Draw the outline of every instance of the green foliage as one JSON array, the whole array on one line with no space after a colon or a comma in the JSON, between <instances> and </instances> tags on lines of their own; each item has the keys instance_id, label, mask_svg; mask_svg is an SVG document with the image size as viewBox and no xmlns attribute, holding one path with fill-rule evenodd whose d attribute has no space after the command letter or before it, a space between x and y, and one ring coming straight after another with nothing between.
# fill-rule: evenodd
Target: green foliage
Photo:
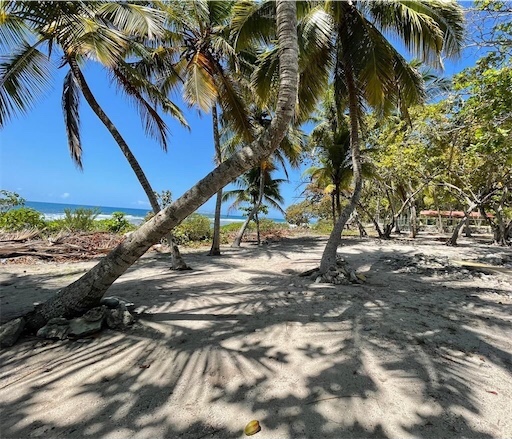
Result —
<instances>
[{"instance_id":1,"label":"green foliage","mask_svg":"<svg viewBox=\"0 0 512 439\"><path fill-rule=\"evenodd\" d=\"M205 241L211 239L212 236L211 223L209 218L203 215L197 214L192 214L173 230L173 234L178 245L179 244L185 244L191 242Z\"/></svg>"},{"instance_id":2,"label":"green foliage","mask_svg":"<svg viewBox=\"0 0 512 439\"><path fill-rule=\"evenodd\" d=\"M223 232L225 233L238 232L240 228L242 223L240 222L232 222L234 223L229 223L221 226L220 231L221 229L221 233ZM249 227L251 226L250 224Z\"/></svg>"},{"instance_id":3,"label":"green foliage","mask_svg":"<svg viewBox=\"0 0 512 439\"><path fill-rule=\"evenodd\" d=\"M301 202L301 203L290 205L286 210L286 221L290 224L300 226L309 224L309 223L313 216L311 210L306 208L310 203Z\"/></svg>"},{"instance_id":4,"label":"green foliage","mask_svg":"<svg viewBox=\"0 0 512 439\"><path fill-rule=\"evenodd\" d=\"M6 231L20 231L26 229L35 228L39 229L45 227L45 222L41 213L33 209L22 207L22 208L10 210L0 215L0 228Z\"/></svg>"},{"instance_id":5,"label":"green foliage","mask_svg":"<svg viewBox=\"0 0 512 439\"><path fill-rule=\"evenodd\" d=\"M5 190L0 190L0 214L1 214L17 206L23 206L25 203L25 199L23 198L17 193Z\"/></svg>"},{"instance_id":6,"label":"green foliage","mask_svg":"<svg viewBox=\"0 0 512 439\"><path fill-rule=\"evenodd\" d=\"M79 208L74 210L68 209L64 209L65 216L62 220L63 228L73 232L78 231L90 231L95 229L95 220L100 212L98 208L92 209L83 208Z\"/></svg>"},{"instance_id":7,"label":"green foliage","mask_svg":"<svg viewBox=\"0 0 512 439\"><path fill-rule=\"evenodd\" d=\"M278 223L272 220L267 218L262 218L264 219L260 219L260 231L264 233L272 232L280 230L285 230L289 228L288 224L284 223Z\"/></svg>"},{"instance_id":8,"label":"green foliage","mask_svg":"<svg viewBox=\"0 0 512 439\"><path fill-rule=\"evenodd\" d=\"M95 222L99 224L97 224L97 228L103 228L107 231L111 233L124 233L128 231L133 230L135 227L125 218L125 214L122 212L113 212L110 219L103 220Z\"/></svg>"},{"instance_id":9,"label":"green foliage","mask_svg":"<svg viewBox=\"0 0 512 439\"><path fill-rule=\"evenodd\" d=\"M312 229L316 232L321 234L330 235L333 229L333 225L332 221L326 220L320 220L312 226Z\"/></svg>"}]
</instances>

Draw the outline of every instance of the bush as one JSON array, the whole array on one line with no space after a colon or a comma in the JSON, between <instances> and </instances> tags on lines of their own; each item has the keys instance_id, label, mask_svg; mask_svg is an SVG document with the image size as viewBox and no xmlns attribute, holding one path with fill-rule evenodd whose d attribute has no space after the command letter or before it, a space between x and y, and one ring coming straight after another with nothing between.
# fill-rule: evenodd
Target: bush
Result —
<instances>
[{"instance_id":1,"label":"bush","mask_svg":"<svg viewBox=\"0 0 512 439\"><path fill-rule=\"evenodd\" d=\"M264 219L260 219L260 232L264 233L267 232L272 232L280 230L288 229L289 227L287 223L279 223L267 218L262 218ZM254 229L256 229L255 223L254 225Z\"/></svg>"},{"instance_id":2,"label":"bush","mask_svg":"<svg viewBox=\"0 0 512 439\"><path fill-rule=\"evenodd\" d=\"M42 214L34 209L22 207L22 208L10 210L0 215L0 228L1 228L7 231L19 231L31 228L44 228L46 224Z\"/></svg>"},{"instance_id":3,"label":"bush","mask_svg":"<svg viewBox=\"0 0 512 439\"><path fill-rule=\"evenodd\" d=\"M112 233L121 233L136 229L125 217L125 214L122 212L112 212L112 218L104 220L98 221L97 227Z\"/></svg>"},{"instance_id":4,"label":"bush","mask_svg":"<svg viewBox=\"0 0 512 439\"><path fill-rule=\"evenodd\" d=\"M221 233L227 233L238 232L241 227L242 223L243 222L232 222L234 223L229 223L221 226L220 229Z\"/></svg>"},{"instance_id":5,"label":"bush","mask_svg":"<svg viewBox=\"0 0 512 439\"><path fill-rule=\"evenodd\" d=\"M173 233L177 244L182 244L194 241L204 241L212 238L211 222L209 218L203 215L197 214L192 214L173 230Z\"/></svg>"},{"instance_id":6,"label":"bush","mask_svg":"<svg viewBox=\"0 0 512 439\"><path fill-rule=\"evenodd\" d=\"M78 208L73 211L70 209L64 209L65 217L61 221L64 228L74 232L77 231L90 231L95 229L95 220L100 212L98 208L91 209L83 208Z\"/></svg>"},{"instance_id":7,"label":"bush","mask_svg":"<svg viewBox=\"0 0 512 439\"><path fill-rule=\"evenodd\" d=\"M0 214L8 211L17 206L24 206L26 200L17 193L5 190L0 190Z\"/></svg>"},{"instance_id":8,"label":"bush","mask_svg":"<svg viewBox=\"0 0 512 439\"><path fill-rule=\"evenodd\" d=\"M312 229L318 233L323 234L329 234L333 231L333 226L332 221L328 220L318 220L312 227Z\"/></svg>"}]
</instances>

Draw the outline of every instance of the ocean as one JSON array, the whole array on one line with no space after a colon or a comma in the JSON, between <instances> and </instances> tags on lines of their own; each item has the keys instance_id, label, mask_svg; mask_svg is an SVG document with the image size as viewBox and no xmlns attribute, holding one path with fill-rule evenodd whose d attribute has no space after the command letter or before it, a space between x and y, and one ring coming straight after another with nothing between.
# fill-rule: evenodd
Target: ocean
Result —
<instances>
[{"instance_id":1,"label":"ocean","mask_svg":"<svg viewBox=\"0 0 512 439\"><path fill-rule=\"evenodd\" d=\"M122 207L114 207L57 203L51 203L31 201L26 201L25 206L32 208L42 213L47 220L58 219L64 217L64 209L74 210L78 208L97 209L101 212L97 215L97 219L105 219L110 218L113 212L123 212L127 220L134 225L138 225L142 223L147 214L152 209L137 209ZM234 215L223 215L221 218L221 225L237 222L243 222L245 217ZM209 213L197 212L202 215L207 216L213 223L214 213ZM275 219L276 222L285 222L281 219Z\"/></svg>"}]
</instances>

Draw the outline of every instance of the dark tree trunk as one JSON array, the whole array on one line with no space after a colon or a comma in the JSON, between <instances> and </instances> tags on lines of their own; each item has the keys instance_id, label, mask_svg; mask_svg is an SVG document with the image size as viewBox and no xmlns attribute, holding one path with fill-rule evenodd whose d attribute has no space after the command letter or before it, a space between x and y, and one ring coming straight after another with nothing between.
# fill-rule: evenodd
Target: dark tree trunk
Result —
<instances>
[{"instance_id":1,"label":"dark tree trunk","mask_svg":"<svg viewBox=\"0 0 512 439\"><path fill-rule=\"evenodd\" d=\"M257 234L257 243L258 247L261 243L260 230L260 225L258 212L256 212L255 215L255 219Z\"/></svg>"},{"instance_id":2,"label":"dark tree trunk","mask_svg":"<svg viewBox=\"0 0 512 439\"><path fill-rule=\"evenodd\" d=\"M359 218L359 216L356 209L355 211L354 209L353 218L358 228L360 237L363 238L368 236L368 234L365 229Z\"/></svg>"},{"instance_id":3,"label":"dark tree trunk","mask_svg":"<svg viewBox=\"0 0 512 439\"><path fill-rule=\"evenodd\" d=\"M471 203L468 208L464 213L464 217L459 221L454 229L450 238L446 243L446 245L452 246L456 246L457 244L457 240L464 224L469 216L469 214L479 205L476 203Z\"/></svg>"},{"instance_id":4,"label":"dark tree trunk","mask_svg":"<svg viewBox=\"0 0 512 439\"><path fill-rule=\"evenodd\" d=\"M333 228L336 224L336 220L337 218L335 204L335 198L334 193L331 193L331 206L332 214Z\"/></svg>"},{"instance_id":5,"label":"dark tree trunk","mask_svg":"<svg viewBox=\"0 0 512 439\"><path fill-rule=\"evenodd\" d=\"M156 196L146 176L129 147L113 123L100 106L91 91L75 59L71 57L68 59L71 70L78 84L83 95L90 107L110 133L120 148L135 174L145 193L155 214L157 214L161 209ZM171 268L177 270L189 269L182 257L171 233L168 233L167 238L171 251Z\"/></svg>"},{"instance_id":6,"label":"dark tree trunk","mask_svg":"<svg viewBox=\"0 0 512 439\"><path fill-rule=\"evenodd\" d=\"M359 136L358 100L357 89L351 63L344 63L345 76L349 100L350 131L350 135L353 171L353 182L354 188L353 193L348 205L344 208L335 225L331 233L323 253L320 264L320 273L324 274L328 271L329 267L336 266L336 261L337 249L341 242L341 234L347 221L354 210L360 198L362 187L362 181Z\"/></svg>"},{"instance_id":7,"label":"dark tree trunk","mask_svg":"<svg viewBox=\"0 0 512 439\"><path fill-rule=\"evenodd\" d=\"M264 194L265 183L264 174L264 169L261 163L260 166L260 176L258 197L253 207L246 220L242 225L231 247L240 247L241 242L244 234L249 223L255 216L259 210L261 205Z\"/></svg>"},{"instance_id":8,"label":"dark tree trunk","mask_svg":"<svg viewBox=\"0 0 512 439\"><path fill-rule=\"evenodd\" d=\"M218 256L221 254L220 247L220 222L222 199L222 189L217 192L216 199L212 245L208 256ZM212 108L213 135L216 155L216 164L219 165L222 161L222 153L220 143L220 138L218 125L217 107L215 103Z\"/></svg>"},{"instance_id":9,"label":"dark tree trunk","mask_svg":"<svg viewBox=\"0 0 512 439\"><path fill-rule=\"evenodd\" d=\"M293 117L297 96L298 56L296 6L294 2L283 0L277 0L277 21L279 49L279 89L276 114L267 130L249 146L244 148L218 166L173 203L144 224L80 278L60 291L27 316L27 327L31 330L37 330L53 317L77 315L98 304L103 295L114 282L154 244L162 238L185 218L196 210L224 186L250 168L255 166L271 154L280 144Z\"/></svg>"}]
</instances>

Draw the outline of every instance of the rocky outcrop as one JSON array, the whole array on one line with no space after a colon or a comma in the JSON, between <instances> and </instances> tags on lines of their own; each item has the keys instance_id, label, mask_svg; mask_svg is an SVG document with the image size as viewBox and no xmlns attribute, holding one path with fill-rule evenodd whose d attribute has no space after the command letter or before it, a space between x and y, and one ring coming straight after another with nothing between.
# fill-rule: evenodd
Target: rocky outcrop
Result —
<instances>
[{"instance_id":1,"label":"rocky outcrop","mask_svg":"<svg viewBox=\"0 0 512 439\"><path fill-rule=\"evenodd\" d=\"M0 347L10 347L16 342L23 330L25 325L25 319L22 317L20 317L4 324L0 326Z\"/></svg>"},{"instance_id":2,"label":"rocky outcrop","mask_svg":"<svg viewBox=\"0 0 512 439\"><path fill-rule=\"evenodd\" d=\"M105 327L118 330L124 330L134 323L135 319L130 311L134 309L135 305L131 302L119 297L112 296L102 299L100 306L91 309L81 316L72 319L60 318L55 318L48 321L48 323L37 332L37 336L43 338L57 340L62 340L67 338L76 339L87 337L92 335L100 331Z\"/></svg>"}]
</instances>

